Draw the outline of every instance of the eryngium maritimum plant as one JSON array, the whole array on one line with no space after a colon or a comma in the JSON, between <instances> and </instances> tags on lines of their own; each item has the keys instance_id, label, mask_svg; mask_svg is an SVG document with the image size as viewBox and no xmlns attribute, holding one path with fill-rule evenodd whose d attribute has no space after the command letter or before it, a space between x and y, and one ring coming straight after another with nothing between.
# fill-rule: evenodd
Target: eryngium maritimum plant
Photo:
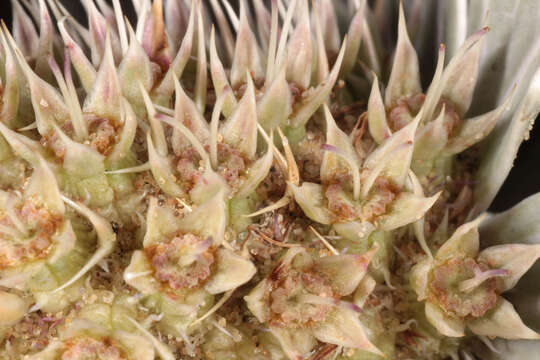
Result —
<instances>
[{"instance_id":1,"label":"eryngium maritimum plant","mask_svg":"<svg viewBox=\"0 0 540 360\"><path fill-rule=\"evenodd\" d=\"M470 359L476 355L486 359L524 359L540 353L538 271L540 224L538 193L502 214L484 214L511 167L518 148L540 110L540 16L536 1L429 1L297 0L132 0L136 17L127 19L119 0L83 0L88 26L84 26L57 0L12 0L12 29L2 23L0 48L0 357L8 359L273 359Z\"/></svg>"}]
</instances>

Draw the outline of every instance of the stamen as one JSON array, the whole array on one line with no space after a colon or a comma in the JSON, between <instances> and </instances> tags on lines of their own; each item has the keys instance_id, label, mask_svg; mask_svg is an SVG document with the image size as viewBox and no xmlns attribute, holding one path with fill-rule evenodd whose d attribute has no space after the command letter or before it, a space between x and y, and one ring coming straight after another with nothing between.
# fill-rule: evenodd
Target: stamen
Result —
<instances>
[{"instance_id":1,"label":"stamen","mask_svg":"<svg viewBox=\"0 0 540 360\"><path fill-rule=\"evenodd\" d=\"M248 218L253 217L255 217L263 214L269 212L276 210L287 205L292 201L292 197L290 196L288 192L283 196L283 197L274 203L253 213L244 215L243 216Z\"/></svg>"},{"instance_id":2,"label":"stamen","mask_svg":"<svg viewBox=\"0 0 540 360\"><path fill-rule=\"evenodd\" d=\"M261 230L257 229L250 225L247 230L253 233L258 237L274 245L286 248L298 247L301 245L297 244L293 244L281 242L273 239L263 232Z\"/></svg>"},{"instance_id":3,"label":"stamen","mask_svg":"<svg viewBox=\"0 0 540 360\"><path fill-rule=\"evenodd\" d=\"M270 142L270 137L266 132L262 126L258 123L257 125L259 131L262 136L268 143L272 143L272 147L273 149L274 155L281 169L284 173L287 171L287 163L284 157L281 153L273 143L274 142Z\"/></svg>"},{"instance_id":4,"label":"stamen","mask_svg":"<svg viewBox=\"0 0 540 360\"><path fill-rule=\"evenodd\" d=\"M271 29L268 50L267 66L266 81L265 86L269 87L274 77L274 69L276 57L277 34L278 32L278 20L277 1L275 0L271 0Z\"/></svg>"},{"instance_id":5,"label":"stamen","mask_svg":"<svg viewBox=\"0 0 540 360\"><path fill-rule=\"evenodd\" d=\"M130 272L125 274L124 277L126 281L129 281L134 279L137 278L153 274L153 271L149 270L150 271L138 272Z\"/></svg>"},{"instance_id":6,"label":"stamen","mask_svg":"<svg viewBox=\"0 0 540 360\"><path fill-rule=\"evenodd\" d=\"M154 103L153 102L154 107L159 111L167 115L175 117L175 111L174 109L170 109L164 106Z\"/></svg>"},{"instance_id":7,"label":"stamen","mask_svg":"<svg viewBox=\"0 0 540 360\"><path fill-rule=\"evenodd\" d=\"M281 32L280 37L278 48L276 55L276 69L282 68L281 67L282 62L286 59L286 53L285 49L287 41L288 34L291 26L291 23L295 8L296 8L297 0L292 0L292 1L288 8L283 27Z\"/></svg>"},{"instance_id":8,"label":"stamen","mask_svg":"<svg viewBox=\"0 0 540 360\"><path fill-rule=\"evenodd\" d=\"M224 6L227 13L235 31L238 31L240 21L234 10L228 1L229 0L222 0L223 6Z\"/></svg>"},{"instance_id":9,"label":"stamen","mask_svg":"<svg viewBox=\"0 0 540 360\"><path fill-rule=\"evenodd\" d=\"M284 135L280 127L278 125L277 129L280 136L285 153L286 158L288 167L288 181L297 186L298 186L300 181L300 177L298 167L296 163L292 149L290 147L288 140Z\"/></svg>"},{"instance_id":10,"label":"stamen","mask_svg":"<svg viewBox=\"0 0 540 360\"><path fill-rule=\"evenodd\" d=\"M174 356L167 346L162 343L156 338L146 329L135 320L128 316L125 317L151 342L162 360L174 360L175 358Z\"/></svg>"},{"instance_id":11,"label":"stamen","mask_svg":"<svg viewBox=\"0 0 540 360\"><path fill-rule=\"evenodd\" d=\"M210 128L210 157L212 166L215 171L218 165L218 156L217 152L218 140L218 134L219 120L222 109L229 89L227 88L219 95L214 106L211 119Z\"/></svg>"},{"instance_id":12,"label":"stamen","mask_svg":"<svg viewBox=\"0 0 540 360\"><path fill-rule=\"evenodd\" d=\"M185 201L177 197L176 198L177 202L178 202L185 208L190 212L194 211L193 210L192 207L188 205Z\"/></svg>"},{"instance_id":13,"label":"stamen","mask_svg":"<svg viewBox=\"0 0 540 360\"><path fill-rule=\"evenodd\" d=\"M18 132L34 130L35 129L37 129L37 122L34 121L34 122L24 127L20 128L17 130Z\"/></svg>"},{"instance_id":14,"label":"stamen","mask_svg":"<svg viewBox=\"0 0 540 360\"><path fill-rule=\"evenodd\" d=\"M475 271L475 276L471 279L463 281L459 284L459 290L466 293L471 292L475 288L482 284L485 281L491 278L496 277L507 276L511 273L506 269L492 269L485 271Z\"/></svg>"},{"instance_id":15,"label":"stamen","mask_svg":"<svg viewBox=\"0 0 540 360\"><path fill-rule=\"evenodd\" d=\"M105 171L105 174L110 175L116 174L135 173L151 170L150 162L146 162L142 164L137 166L121 169L115 170Z\"/></svg>"},{"instance_id":16,"label":"stamen","mask_svg":"<svg viewBox=\"0 0 540 360\"><path fill-rule=\"evenodd\" d=\"M357 313L361 313L362 309L358 306L352 303L330 297L324 297L312 294L302 294L297 297L298 301L304 303L322 305L329 305L335 307L339 307L356 312Z\"/></svg>"},{"instance_id":17,"label":"stamen","mask_svg":"<svg viewBox=\"0 0 540 360\"><path fill-rule=\"evenodd\" d=\"M219 309L232 295L235 290L236 289L232 289L228 291L227 291L213 307L206 313L203 316L189 324L188 327L193 326L201 322L207 318Z\"/></svg>"},{"instance_id":18,"label":"stamen","mask_svg":"<svg viewBox=\"0 0 540 360\"><path fill-rule=\"evenodd\" d=\"M321 241L334 255L339 255L339 252L329 243L327 239L318 232L316 231L314 227L310 225L309 228Z\"/></svg>"},{"instance_id":19,"label":"stamen","mask_svg":"<svg viewBox=\"0 0 540 360\"><path fill-rule=\"evenodd\" d=\"M119 0L112 0L118 30L120 37L120 41L123 55L127 52L129 47L128 42L127 33L121 6Z\"/></svg>"},{"instance_id":20,"label":"stamen","mask_svg":"<svg viewBox=\"0 0 540 360\"><path fill-rule=\"evenodd\" d=\"M235 338L227 329L223 327L215 320L213 320L212 323L218 330L222 332L229 337L233 339L235 339Z\"/></svg>"}]
</instances>

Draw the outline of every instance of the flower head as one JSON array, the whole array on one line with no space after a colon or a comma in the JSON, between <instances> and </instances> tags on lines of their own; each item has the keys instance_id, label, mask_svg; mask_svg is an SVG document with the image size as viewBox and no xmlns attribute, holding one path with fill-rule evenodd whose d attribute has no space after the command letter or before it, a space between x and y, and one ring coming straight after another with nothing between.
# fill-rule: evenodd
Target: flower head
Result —
<instances>
[{"instance_id":1,"label":"flower head","mask_svg":"<svg viewBox=\"0 0 540 360\"><path fill-rule=\"evenodd\" d=\"M169 310L165 310L165 321L182 333L186 332L188 327L202 316L212 303L214 295L231 291L250 280L255 272L255 267L249 260L222 246L226 222L225 203L222 192L182 216L174 213L171 209L159 205L157 199L151 199L147 217L147 230L143 243L143 250L137 250L133 253L130 265L125 269L124 280L144 295L156 297L169 304Z\"/></svg>"},{"instance_id":2,"label":"flower head","mask_svg":"<svg viewBox=\"0 0 540 360\"><path fill-rule=\"evenodd\" d=\"M302 359L315 347L316 341L365 350L377 354L382 354L367 338L365 329L361 322L361 309L356 305L340 299L352 294L366 273L367 268L376 248L363 255L337 255L315 258L302 248L295 248L287 251L270 274L253 289L245 298L249 309L261 323L265 324L279 341L286 355L291 359Z\"/></svg>"},{"instance_id":3,"label":"flower head","mask_svg":"<svg viewBox=\"0 0 540 360\"><path fill-rule=\"evenodd\" d=\"M540 247L536 245L525 245L515 244L492 246L479 252L479 241L478 226L484 217L480 217L474 221L461 225L454 233L439 249L433 259L426 259L414 266L411 273L411 284L418 296L418 301L425 301L425 313L428 321L443 335L455 337L464 336L466 327L475 334L512 339L539 339L540 335L525 326L509 301L501 297L500 294L511 289L540 256Z\"/></svg>"}]
</instances>

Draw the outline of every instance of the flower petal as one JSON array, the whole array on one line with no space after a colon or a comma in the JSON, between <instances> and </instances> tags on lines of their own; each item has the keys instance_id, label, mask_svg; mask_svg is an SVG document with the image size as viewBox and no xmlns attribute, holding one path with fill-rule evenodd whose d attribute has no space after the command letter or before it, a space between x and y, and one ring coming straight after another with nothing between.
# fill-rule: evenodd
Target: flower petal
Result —
<instances>
[{"instance_id":1,"label":"flower petal","mask_svg":"<svg viewBox=\"0 0 540 360\"><path fill-rule=\"evenodd\" d=\"M289 185L293 192L295 200L309 218L322 224L332 224L332 213L324 206L324 198L322 186L314 183L305 182L299 187L289 183Z\"/></svg>"},{"instance_id":2,"label":"flower petal","mask_svg":"<svg viewBox=\"0 0 540 360\"><path fill-rule=\"evenodd\" d=\"M515 242L533 244L537 244L540 232L540 214L537 212L540 205L540 194L538 193L525 199L507 211L487 217L480 227L481 238L485 239L484 246L509 243L510 241Z\"/></svg>"},{"instance_id":3,"label":"flower petal","mask_svg":"<svg viewBox=\"0 0 540 360\"><path fill-rule=\"evenodd\" d=\"M290 120L291 125L294 127L299 127L305 125L311 117L326 100L328 97L337 80L347 45L347 40L345 38L335 63L328 77L314 89L310 90L309 94L304 98L301 101L298 105L294 107Z\"/></svg>"},{"instance_id":4,"label":"flower petal","mask_svg":"<svg viewBox=\"0 0 540 360\"><path fill-rule=\"evenodd\" d=\"M182 188L176 183L176 179L173 174L173 170L168 157L159 155L154 146L150 133L147 133L148 154L151 171L159 186L166 194L176 197L184 198L185 194Z\"/></svg>"},{"instance_id":5,"label":"flower petal","mask_svg":"<svg viewBox=\"0 0 540 360\"><path fill-rule=\"evenodd\" d=\"M509 244L505 245L492 246L480 252L478 260L485 262L493 269L505 269L510 271L510 274L501 278L504 285L503 291L506 291L514 287L518 281L531 267L540 257L540 244L531 245L521 244Z\"/></svg>"},{"instance_id":6,"label":"flower petal","mask_svg":"<svg viewBox=\"0 0 540 360\"><path fill-rule=\"evenodd\" d=\"M276 326L270 326L270 331L278 340L284 352L288 357L290 359L304 359L316 345L316 340L310 330L301 328L295 329L289 329Z\"/></svg>"},{"instance_id":7,"label":"flower petal","mask_svg":"<svg viewBox=\"0 0 540 360\"><path fill-rule=\"evenodd\" d=\"M210 38L210 71L214 88L216 93L216 98L220 97L226 88L230 88L230 86L228 78L222 63L221 62L216 48L215 33L213 27ZM231 91L224 95L225 97L222 110L225 117L229 117L232 113L238 102L232 91Z\"/></svg>"},{"instance_id":8,"label":"flower petal","mask_svg":"<svg viewBox=\"0 0 540 360\"><path fill-rule=\"evenodd\" d=\"M8 31L4 28L4 34L9 43L23 73L26 78L30 92L32 104L35 114L35 118L39 132L43 135L47 134L52 128L52 124L58 123L63 124L69 117L69 112L59 92L50 84L38 76L30 67Z\"/></svg>"},{"instance_id":9,"label":"flower petal","mask_svg":"<svg viewBox=\"0 0 540 360\"><path fill-rule=\"evenodd\" d=\"M38 166L40 160L38 155L46 155L44 150L40 143L36 141L32 140L25 136L8 128L3 122L0 122L0 132L6 141L13 152L34 166ZM7 150L9 152L9 156L11 156L11 152Z\"/></svg>"},{"instance_id":10,"label":"flower petal","mask_svg":"<svg viewBox=\"0 0 540 360\"><path fill-rule=\"evenodd\" d=\"M349 28L347 34L349 40L349 44L346 50L344 57L342 68L340 75L341 78L346 78L355 66L356 65L361 43L363 34L364 20L364 8L367 1L363 0L360 6L357 10L354 16L350 22Z\"/></svg>"},{"instance_id":11,"label":"flower petal","mask_svg":"<svg viewBox=\"0 0 540 360\"><path fill-rule=\"evenodd\" d=\"M176 98L175 103L175 121L178 121L191 131L196 138L203 144L207 142L210 135L210 129L208 123L198 109L197 106L190 97L188 97L177 78L174 78L175 86L175 94ZM190 142L183 136L179 130L175 129L172 139L172 145L176 154L180 154L181 151L191 146Z\"/></svg>"},{"instance_id":12,"label":"flower petal","mask_svg":"<svg viewBox=\"0 0 540 360\"><path fill-rule=\"evenodd\" d=\"M414 146L414 138L419 122L422 117L422 112L420 112L411 123L401 129L393 134L374 150L365 160L363 167L368 169L372 172L379 172L383 175L394 181L397 186L402 187L404 184L410 167ZM362 193L366 194L365 184Z\"/></svg>"},{"instance_id":13,"label":"flower petal","mask_svg":"<svg viewBox=\"0 0 540 360\"><path fill-rule=\"evenodd\" d=\"M69 34L66 29L65 23L67 19L66 17L58 22L58 28L72 63L77 73L82 86L87 93L89 94L97 78L97 73L94 67L90 61L86 56L80 46Z\"/></svg>"},{"instance_id":14,"label":"flower petal","mask_svg":"<svg viewBox=\"0 0 540 360\"><path fill-rule=\"evenodd\" d=\"M264 77L264 72L257 42L255 36L250 28L246 12L249 11L247 10L243 1L240 1L240 21L236 39L235 51L232 64L230 77L232 86L236 87L244 83L246 73L249 72L256 80Z\"/></svg>"},{"instance_id":15,"label":"flower petal","mask_svg":"<svg viewBox=\"0 0 540 360\"><path fill-rule=\"evenodd\" d=\"M221 43L225 53L227 62L230 64L234 56L234 50L235 44L234 39L229 22L222 9L218 1L220 0L210 0L211 7L216 19L217 24L219 29L218 33L221 38ZM235 26L233 22L233 26Z\"/></svg>"},{"instance_id":16,"label":"flower petal","mask_svg":"<svg viewBox=\"0 0 540 360\"><path fill-rule=\"evenodd\" d=\"M104 163L104 156L93 149L83 144L71 140L58 126L54 125L53 127L59 138L64 143L65 149L65 153L63 161L63 168L65 169L67 176L76 176L84 178L103 174L105 170Z\"/></svg>"},{"instance_id":17,"label":"flower petal","mask_svg":"<svg viewBox=\"0 0 540 360\"><path fill-rule=\"evenodd\" d=\"M41 77L46 77L51 74L47 62L47 58L53 53L54 29L49 12L44 0L39 0L39 29L40 27L39 36L38 51L35 55L36 63L34 68L37 74Z\"/></svg>"},{"instance_id":18,"label":"flower petal","mask_svg":"<svg viewBox=\"0 0 540 360\"><path fill-rule=\"evenodd\" d=\"M321 11L318 3L313 3L313 9L312 11L315 30L315 35L316 41L313 46L317 52L317 56L312 62L311 66L309 66L310 70L313 65L315 84L320 84L328 76L329 72L329 68L327 51L320 19L321 15L321 12L326 10L326 4L323 4L323 10Z\"/></svg>"},{"instance_id":19,"label":"flower petal","mask_svg":"<svg viewBox=\"0 0 540 360\"><path fill-rule=\"evenodd\" d=\"M389 212L379 220L379 228L386 231L390 231L414 222L420 219L433 205L439 197L440 193L438 193L431 197L420 197L411 193L403 192L402 191L394 201Z\"/></svg>"},{"instance_id":20,"label":"flower petal","mask_svg":"<svg viewBox=\"0 0 540 360\"><path fill-rule=\"evenodd\" d=\"M69 220L64 220L57 231L52 238L55 244L54 252L53 252L48 260L48 263L53 264L74 249L76 242L77 238Z\"/></svg>"},{"instance_id":21,"label":"flower petal","mask_svg":"<svg viewBox=\"0 0 540 360\"><path fill-rule=\"evenodd\" d=\"M121 53L120 48L119 40L115 32L109 31L109 24L103 15L98 10L93 1L86 1L84 2L88 16L88 25L91 37L90 46L92 63L93 63L95 67L98 67L104 57L106 50L107 34L109 34L114 57L118 58Z\"/></svg>"},{"instance_id":22,"label":"flower petal","mask_svg":"<svg viewBox=\"0 0 540 360\"><path fill-rule=\"evenodd\" d=\"M257 148L257 110L254 85L250 75L247 73L247 88L237 107L233 113L223 124L220 131L223 136L224 142L234 147L245 155L250 159L254 158Z\"/></svg>"},{"instance_id":23,"label":"flower petal","mask_svg":"<svg viewBox=\"0 0 540 360\"><path fill-rule=\"evenodd\" d=\"M438 332L445 336L452 337L461 337L465 335L465 322L459 318L450 317L444 313L444 311L437 305L430 302L426 302L425 307L425 314L428 321L436 328Z\"/></svg>"},{"instance_id":24,"label":"flower petal","mask_svg":"<svg viewBox=\"0 0 540 360\"><path fill-rule=\"evenodd\" d=\"M363 307L369 296L374 290L377 283L374 278L369 275L365 275L362 279L354 293L354 304L361 308Z\"/></svg>"},{"instance_id":25,"label":"flower petal","mask_svg":"<svg viewBox=\"0 0 540 360\"><path fill-rule=\"evenodd\" d=\"M312 54L312 48L309 10L307 0L300 0L297 6L297 25L290 37L287 50L288 54L287 65L287 81L296 84L304 89L308 88L311 80Z\"/></svg>"},{"instance_id":26,"label":"flower petal","mask_svg":"<svg viewBox=\"0 0 540 360\"><path fill-rule=\"evenodd\" d=\"M163 238L180 230L180 227L178 219L174 214L172 210L164 206L159 206L157 198L151 197L149 200L149 204L146 219L146 230L143 242L144 249L159 243Z\"/></svg>"},{"instance_id":27,"label":"flower petal","mask_svg":"<svg viewBox=\"0 0 540 360\"><path fill-rule=\"evenodd\" d=\"M423 161L436 158L447 145L448 137L448 132L444 121L445 115L445 106L443 105L440 113L435 120L429 122L419 129L415 137L413 159Z\"/></svg>"},{"instance_id":28,"label":"flower petal","mask_svg":"<svg viewBox=\"0 0 540 360\"><path fill-rule=\"evenodd\" d=\"M79 213L88 219L95 229L97 236L97 247L91 256L80 270L61 286L57 288L54 292L60 291L68 287L77 281L96 265L100 261L112 252L116 242L116 235L113 230L111 224L104 218L80 203L76 203L69 199L62 196L62 199L72 207Z\"/></svg>"},{"instance_id":29,"label":"flower petal","mask_svg":"<svg viewBox=\"0 0 540 360\"><path fill-rule=\"evenodd\" d=\"M204 287L206 290L212 294L217 294L234 289L246 283L253 277L257 270L251 261L241 256L236 254L230 250L223 248L217 249L217 267L214 273Z\"/></svg>"},{"instance_id":30,"label":"flower petal","mask_svg":"<svg viewBox=\"0 0 540 360\"><path fill-rule=\"evenodd\" d=\"M201 12L201 2L197 2L197 65L194 95L195 101L200 112L204 114L206 107L207 79L207 68L206 47L203 18ZM154 5L157 3L154 0Z\"/></svg>"},{"instance_id":31,"label":"flower petal","mask_svg":"<svg viewBox=\"0 0 540 360\"><path fill-rule=\"evenodd\" d=\"M313 330L314 336L320 341L346 347L356 348L371 352L384 357L383 353L371 343L367 337L364 327L358 319L358 315L352 311L341 307L337 307L321 322Z\"/></svg>"},{"instance_id":32,"label":"flower petal","mask_svg":"<svg viewBox=\"0 0 540 360\"><path fill-rule=\"evenodd\" d=\"M112 151L107 157L108 164L118 163L127 157L131 152L131 146L132 146L136 135L137 125L137 118L129 102L124 97L121 101L121 117L123 126L120 134L120 138L114 146Z\"/></svg>"},{"instance_id":33,"label":"flower petal","mask_svg":"<svg viewBox=\"0 0 540 360\"><path fill-rule=\"evenodd\" d=\"M444 64L445 52L445 47L443 43L439 47L437 64L434 76L428 90L423 104L422 105L422 114L421 123L426 123L432 120L433 115L436 108L439 102L443 87L442 76Z\"/></svg>"},{"instance_id":34,"label":"flower petal","mask_svg":"<svg viewBox=\"0 0 540 360\"><path fill-rule=\"evenodd\" d=\"M3 123L7 125L10 128L17 128L25 125L17 117L19 106L19 96L20 90L19 77L18 79L19 72L17 64L9 47L5 38L4 34L0 32L0 39L4 54L3 53L2 65L5 65L4 82L2 92L2 107L0 111L0 117Z\"/></svg>"},{"instance_id":35,"label":"flower petal","mask_svg":"<svg viewBox=\"0 0 540 360\"><path fill-rule=\"evenodd\" d=\"M121 86L122 95L128 99L134 106L137 114L142 117L145 113L144 101L137 82L141 82L146 91L150 91L154 82L154 77L151 62L146 53L137 39L132 28L128 24L128 29L130 36L130 45L119 66L118 71L118 79Z\"/></svg>"},{"instance_id":36,"label":"flower petal","mask_svg":"<svg viewBox=\"0 0 540 360\"><path fill-rule=\"evenodd\" d=\"M150 264L144 251L138 250L134 251L129 264L124 271L123 277L125 282L139 291L144 294L147 295L158 293L160 289L160 285L152 275L154 271L153 267Z\"/></svg>"},{"instance_id":37,"label":"flower petal","mask_svg":"<svg viewBox=\"0 0 540 360\"><path fill-rule=\"evenodd\" d=\"M62 200L56 179L53 173L46 163L40 156L39 158L39 165L35 167L33 172L24 191L24 197L26 201L30 200L35 204L44 206L49 211L57 215L63 215L65 210L64 204Z\"/></svg>"},{"instance_id":38,"label":"flower petal","mask_svg":"<svg viewBox=\"0 0 540 360\"><path fill-rule=\"evenodd\" d=\"M153 347L151 342L145 338L139 335L124 331L115 331L113 335L113 339L118 341L126 351L129 356L142 360L155 360L155 351ZM173 359L172 355L171 353L169 360Z\"/></svg>"},{"instance_id":39,"label":"flower petal","mask_svg":"<svg viewBox=\"0 0 540 360\"><path fill-rule=\"evenodd\" d=\"M269 172L272 166L273 162L273 135L268 140L266 154L253 163L246 171L246 177L235 195L235 196L240 197L245 197L249 195L254 192L259 184L265 179Z\"/></svg>"},{"instance_id":40,"label":"flower petal","mask_svg":"<svg viewBox=\"0 0 540 360\"><path fill-rule=\"evenodd\" d=\"M19 46L24 55L30 57L35 56L38 50L39 44L39 36L32 20L21 5L19 1L14 1L12 4L12 12L13 22L12 26L14 39Z\"/></svg>"},{"instance_id":41,"label":"flower petal","mask_svg":"<svg viewBox=\"0 0 540 360\"><path fill-rule=\"evenodd\" d=\"M510 94L505 101L497 108L489 112L470 119L466 119L461 127L452 136L449 140L444 150L444 155L451 155L456 154L484 139L493 130L501 116L506 110L511 98Z\"/></svg>"},{"instance_id":42,"label":"flower petal","mask_svg":"<svg viewBox=\"0 0 540 360\"><path fill-rule=\"evenodd\" d=\"M351 173L352 177L356 177L355 186L358 182L358 189L355 189L355 197L359 190L360 181L359 178L359 171L358 167L359 161L357 154L350 139L337 125L328 107L324 104L324 110L326 121L326 143L340 150L342 156L332 151L324 151L321 166L320 175L322 183L330 183L336 176L343 172L347 173Z\"/></svg>"},{"instance_id":43,"label":"flower petal","mask_svg":"<svg viewBox=\"0 0 540 360\"><path fill-rule=\"evenodd\" d=\"M465 41L457 51L455 56L449 62L443 74L443 81L442 98L450 100L457 109L460 116L463 116L469 108L472 101L474 90L478 75L480 53L483 36L490 30L486 27L476 32L465 40Z\"/></svg>"},{"instance_id":44,"label":"flower petal","mask_svg":"<svg viewBox=\"0 0 540 360\"><path fill-rule=\"evenodd\" d=\"M162 0L156 0L151 3L147 1L141 2L142 6L138 15L138 20L136 32L138 38L142 46L152 61L157 64L162 68L166 68L170 65L171 57L168 42L168 37L166 33L163 15L163 7Z\"/></svg>"},{"instance_id":45,"label":"flower petal","mask_svg":"<svg viewBox=\"0 0 540 360\"><path fill-rule=\"evenodd\" d=\"M498 306L486 314L482 317L472 320L467 323L468 328L474 333L478 335L483 335L491 337L501 337L507 339L540 339L540 335L526 326L522 321L511 303L500 297Z\"/></svg>"},{"instance_id":46,"label":"flower petal","mask_svg":"<svg viewBox=\"0 0 540 360\"><path fill-rule=\"evenodd\" d=\"M24 317L27 312L27 308L28 306L24 300L17 295L0 290L0 326L9 326L14 324Z\"/></svg>"},{"instance_id":47,"label":"flower petal","mask_svg":"<svg viewBox=\"0 0 540 360\"><path fill-rule=\"evenodd\" d=\"M337 223L333 224L334 230L341 236L348 240L357 242L361 242L367 239L372 232L377 228L371 223L366 221L362 222L356 221L347 221L349 222Z\"/></svg>"},{"instance_id":48,"label":"flower petal","mask_svg":"<svg viewBox=\"0 0 540 360\"><path fill-rule=\"evenodd\" d=\"M270 131L281 125L285 124L292 111L292 95L286 77L286 64L283 64L277 75L266 90L264 94L257 104L257 117L260 124L266 131Z\"/></svg>"},{"instance_id":49,"label":"flower petal","mask_svg":"<svg viewBox=\"0 0 540 360\"><path fill-rule=\"evenodd\" d=\"M97 77L92 89L86 98L84 103L83 110L86 113L92 113L97 116L114 120L118 124L120 120L120 106L121 92L120 83L117 74L113 56L110 37L108 35L105 47L105 53L98 72Z\"/></svg>"},{"instance_id":50,"label":"flower petal","mask_svg":"<svg viewBox=\"0 0 540 360\"><path fill-rule=\"evenodd\" d=\"M366 273L367 269L372 258L378 249L376 246L375 248L362 255L355 254L353 255L337 255L327 256L314 260L314 268L316 272L324 274L328 279L332 279L332 288L342 296L347 296L354 292L360 282Z\"/></svg>"},{"instance_id":51,"label":"flower petal","mask_svg":"<svg viewBox=\"0 0 540 360\"><path fill-rule=\"evenodd\" d=\"M385 95L385 103L387 107L394 106L397 100L403 97L414 95L422 92L420 81L418 58L415 50L410 41L407 30L403 8L400 2L399 22L398 27L398 40L391 73Z\"/></svg>"},{"instance_id":52,"label":"flower petal","mask_svg":"<svg viewBox=\"0 0 540 360\"><path fill-rule=\"evenodd\" d=\"M144 87L140 80L138 83L140 92L146 108L147 120L150 124L151 130L151 134L152 138L155 143L157 151L161 156L166 156L168 153L168 147L165 135L165 131L162 124L158 119L158 115L156 111L155 107L147 91Z\"/></svg>"},{"instance_id":53,"label":"flower petal","mask_svg":"<svg viewBox=\"0 0 540 360\"><path fill-rule=\"evenodd\" d=\"M368 108L367 112L369 129L370 134L379 145L392 134L387 122L386 114L386 110L379 88L378 79L376 75L374 76L372 87L368 102Z\"/></svg>"},{"instance_id":54,"label":"flower petal","mask_svg":"<svg viewBox=\"0 0 540 360\"><path fill-rule=\"evenodd\" d=\"M451 237L440 247L435 256L436 259L441 261L456 257L467 257L476 258L479 250L479 236L478 227L485 217L486 216L481 216L474 220L464 224L457 228Z\"/></svg>"},{"instance_id":55,"label":"flower petal","mask_svg":"<svg viewBox=\"0 0 540 360\"><path fill-rule=\"evenodd\" d=\"M215 244L217 245L221 244L224 239L224 235L227 222L227 210L223 192L221 191L204 203L196 207L190 212L186 214L183 218L178 221L179 228L186 232L192 232L204 237L212 237Z\"/></svg>"},{"instance_id":56,"label":"flower petal","mask_svg":"<svg viewBox=\"0 0 540 360\"><path fill-rule=\"evenodd\" d=\"M269 313L269 309L264 299L270 286L265 278L264 280L260 282L250 291L248 295L244 296L247 307L254 316L262 323L266 321Z\"/></svg>"},{"instance_id":57,"label":"flower petal","mask_svg":"<svg viewBox=\"0 0 540 360\"><path fill-rule=\"evenodd\" d=\"M411 270L410 277L410 283L412 288L416 293L418 297L417 300L421 301L426 299L428 284L428 279L429 273L433 265L433 261L429 258L425 258L413 266Z\"/></svg>"},{"instance_id":58,"label":"flower petal","mask_svg":"<svg viewBox=\"0 0 540 360\"><path fill-rule=\"evenodd\" d=\"M187 29L178 52L163 79L153 92L156 102L162 105L169 105L168 102L175 90L174 77L181 78L187 64L190 58L193 46L196 3L192 2L190 14Z\"/></svg>"}]
</instances>

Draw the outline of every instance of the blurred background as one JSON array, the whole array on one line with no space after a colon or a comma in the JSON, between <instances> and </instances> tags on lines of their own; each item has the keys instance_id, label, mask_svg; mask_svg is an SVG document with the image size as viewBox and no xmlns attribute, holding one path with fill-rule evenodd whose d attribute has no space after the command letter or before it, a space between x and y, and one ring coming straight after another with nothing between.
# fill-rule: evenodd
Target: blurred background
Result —
<instances>
[{"instance_id":1,"label":"blurred background","mask_svg":"<svg viewBox=\"0 0 540 360\"><path fill-rule=\"evenodd\" d=\"M520 148L512 170L491 206L490 210L496 212L506 210L528 196L540 191L540 121L537 119L538 124L533 129L530 135L530 139L522 144ZM60 0L65 7L84 24L86 24L86 15L79 0ZM11 9L10 0L0 0L0 16L7 24L9 28L11 25ZM135 13L130 0L120 0L128 18L134 18ZM427 63L422 60L427 60L428 67L432 59L420 59L420 63ZM424 82L429 82L432 74L430 72L428 79L423 79ZM435 55L435 46L432 53ZM436 17L432 20L436 22ZM237 1L231 1L232 4Z\"/></svg>"}]
</instances>

